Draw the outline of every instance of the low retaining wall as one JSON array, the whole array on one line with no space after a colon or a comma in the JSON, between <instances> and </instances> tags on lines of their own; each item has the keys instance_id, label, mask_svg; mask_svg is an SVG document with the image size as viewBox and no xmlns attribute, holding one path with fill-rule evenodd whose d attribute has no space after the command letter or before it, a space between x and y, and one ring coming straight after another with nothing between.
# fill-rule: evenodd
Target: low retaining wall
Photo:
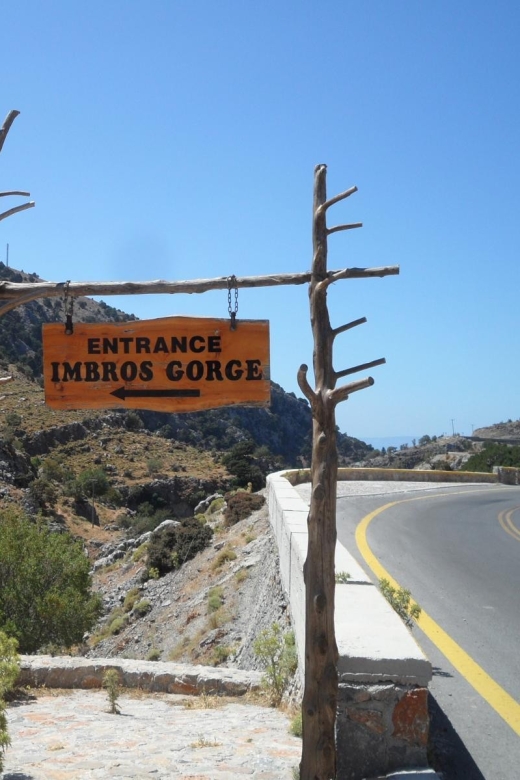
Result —
<instances>
[{"instance_id":1,"label":"low retaining wall","mask_svg":"<svg viewBox=\"0 0 520 780\"><path fill-rule=\"evenodd\" d=\"M115 669L119 674L121 684L127 688L139 688L146 691L194 695L203 693L226 696L241 696L252 690L260 688L262 673L253 671L246 671L221 667L217 668L204 666L114 658L110 659L91 659L69 656L39 656L21 656L21 673L16 684L33 687L95 689L101 688L104 673L110 669Z\"/></svg>"},{"instance_id":2,"label":"low retaining wall","mask_svg":"<svg viewBox=\"0 0 520 780\"><path fill-rule=\"evenodd\" d=\"M502 478L502 472L507 472L512 470L499 467L494 473L434 470L403 469L393 468L344 468L338 468L338 481L396 481L419 482L446 482L469 483L491 483L506 482L506 478ZM305 469L282 472L293 486L310 481L310 469Z\"/></svg>"},{"instance_id":3,"label":"low retaining wall","mask_svg":"<svg viewBox=\"0 0 520 780\"><path fill-rule=\"evenodd\" d=\"M494 467L494 474L499 482L503 484L512 485L520 485L520 469L513 467Z\"/></svg>"},{"instance_id":4,"label":"low retaining wall","mask_svg":"<svg viewBox=\"0 0 520 780\"><path fill-rule=\"evenodd\" d=\"M337 724L337 780L356 780L401 769L427 765L426 751L428 739L427 687L431 677L431 665L404 624L346 549L338 543L336 547L335 569L351 574L347 584L337 584L335 598L335 627L339 656L338 668L339 678ZM305 589L303 579L303 565L307 552L307 526L308 506L288 480L289 475L296 477L296 483L306 481L300 478L303 472L280 473L269 475L267 482L270 520L278 543L282 583L288 597L298 652L300 671L303 677L305 634Z\"/></svg>"}]
</instances>

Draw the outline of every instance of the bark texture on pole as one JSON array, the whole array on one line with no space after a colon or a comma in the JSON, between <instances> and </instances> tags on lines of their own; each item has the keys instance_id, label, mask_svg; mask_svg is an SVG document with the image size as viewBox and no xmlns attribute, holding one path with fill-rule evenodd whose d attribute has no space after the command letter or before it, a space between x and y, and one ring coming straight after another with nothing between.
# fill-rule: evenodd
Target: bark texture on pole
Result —
<instances>
[{"instance_id":1,"label":"bark texture on pole","mask_svg":"<svg viewBox=\"0 0 520 780\"><path fill-rule=\"evenodd\" d=\"M374 384L370 377L336 388L337 378L382 363L381 359L336 372L333 366L333 346L336 336L366 321L362 318L335 329L331 328L327 304L327 289L332 282L349 277L344 273L331 274L327 270L327 237L332 233L362 225L340 225L327 229L326 214L329 207L353 194L358 189L354 187L326 201L326 165L318 165L315 169L313 211L313 259L309 291L311 323L314 341L313 365L315 378L315 390L311 388L307 378L307 366L302 365L298 373L299 386L309 401L313 415L312 488L308 525L308 551L304 569L306 593L305 666L305 685L302 708L303 734L302 759L300 767L300 780L333 780L336 776L335 726L338 689L337 661L338 651L335 637L334 618L336 522L337 453L335 407L351 393Z\"/></svg>"}]
</instances>

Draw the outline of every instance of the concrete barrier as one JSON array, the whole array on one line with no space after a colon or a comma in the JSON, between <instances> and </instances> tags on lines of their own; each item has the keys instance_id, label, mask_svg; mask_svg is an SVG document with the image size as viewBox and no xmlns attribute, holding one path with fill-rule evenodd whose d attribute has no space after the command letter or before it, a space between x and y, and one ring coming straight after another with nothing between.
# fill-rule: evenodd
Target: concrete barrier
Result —
<instances>
[{"instance_id":1,"label":"concrete barrier","mask_svg":"<svg viewBox=\"0 0 520 780\"><path fill-rule=\"evenodd\" d=\"M337 725L338 780L354 780L411 767L427 767L428 718L427 687L432 675L431 665L404 624L346 549L339 542L336 547L335 572L349 572L348 583L336 585L335 606L335 628L339 654L338 669L339 679ZM303 565L307 552L307 526L308 506L290 483L286 471L270 475L267 479L269 514L278 545L282 583L288 598L296 640L301 675L304 669L305 621L305 589L303 579ZM303 472L289 472L299 483Z\"/></svg>"},{"instance_id":2,"label":"concrete barrier","mask_svg":"<svg viewBox=\"0 0 520 780\"><path fill-rule=\"evenodd\" d=\"M405 469L391 468L373 468L357 467L348 468L344 467L338 469L338 481L387 481L428 482L485 483L496 484L501 481L500 473L508 470L501 467L496 469L495 473L434 470ZM310 482L310 469L301 469L283 472L290 484L295 485Z\"/></svg>"}]
</instances>

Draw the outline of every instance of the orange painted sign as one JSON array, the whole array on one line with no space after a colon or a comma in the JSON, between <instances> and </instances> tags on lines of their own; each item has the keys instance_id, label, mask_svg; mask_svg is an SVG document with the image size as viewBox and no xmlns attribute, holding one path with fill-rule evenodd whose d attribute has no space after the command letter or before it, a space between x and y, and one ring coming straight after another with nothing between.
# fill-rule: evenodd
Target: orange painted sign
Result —
<instances>
[{"instance_id":1,"label":"orange painted sign","mask_svg":"<svg viewBox=\"0 0 520 780\"><path fill-rule=\"evenodd\" d=\"M230 319L196 318L178 316L145 321L94 324L74 323L72 334L66 335L64 323L43 325L44 380L46 404L58 409L111 408L132 408L174 412L193 411L232 405L268 406L270 400L269 321L237 320L236 330L230 330Z\"/></svg>"}]
</instances>

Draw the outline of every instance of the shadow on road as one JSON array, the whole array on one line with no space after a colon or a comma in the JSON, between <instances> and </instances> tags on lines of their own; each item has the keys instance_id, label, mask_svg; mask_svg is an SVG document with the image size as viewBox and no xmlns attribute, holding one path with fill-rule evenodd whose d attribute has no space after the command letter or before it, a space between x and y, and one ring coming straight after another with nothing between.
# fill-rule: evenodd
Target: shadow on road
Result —
<instances>
[{"instance_id":1,"label":"shadow on road","mask_svg":"<svg viewBox=\"0 0 520 780\"><path fill-rule=\"evenodd\" d=\"M20 772L8 772L2 775L2 780L34 780L33 776Z\"/></svg>"},{"instance_id":2,"label":"shadow on road","mask_svg":"<svg viewBox=\"0 0 520 780\"><path fill-rule=\"evenodd\" d=\"M430 692L429 699L430 729L429 750L429 763L437 773L442 774L443 780L486 780L447 717L435 699Z\"/></svg>"},{"instance_id":3,"label":"shadow on road","mask_svg":"<svg viewBox=\"0 0 520 780\"><path fill-rule=\"evenodd\" d=\"M453 678L453 675L450 673L442 670L441 668L437 667L432 667L432 675L435 676L447 678Z\"/></svg>"}]
</instances>

